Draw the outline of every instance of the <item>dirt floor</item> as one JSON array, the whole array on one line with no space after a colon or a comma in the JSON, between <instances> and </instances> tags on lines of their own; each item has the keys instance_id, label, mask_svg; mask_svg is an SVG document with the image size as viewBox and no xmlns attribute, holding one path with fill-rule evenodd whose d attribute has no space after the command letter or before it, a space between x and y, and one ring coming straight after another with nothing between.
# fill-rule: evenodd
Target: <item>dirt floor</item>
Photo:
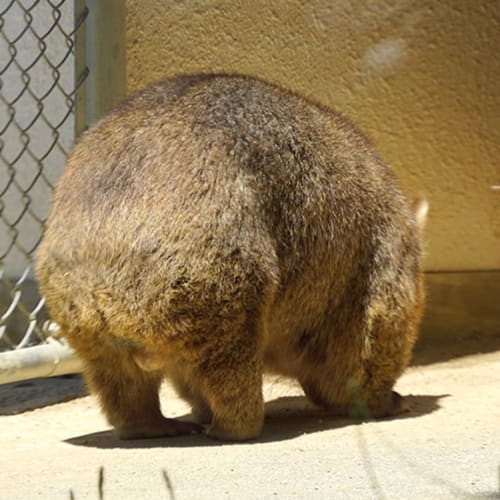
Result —
<instances>
[{"instance_id":1,"label":"dirt floor","mask_svg":"<svg viewBox=\"0 0 500 500\"><path fill-rule=\"evenodd\" d=\"M424 498L500 498L500 350L431 364L432 356L423 356L421 365L411 367L397 384L396 390L408 395L411 412L399 418L363 423L332 417L308 404L299 387L287 380L268 378L265 384L267 418L263 435L255 443L223 444L201 436L122 442L114 438L93 397L84 395L82 380L76 376L32 381L0 386L0 499L68 499L71 491L75 499L99 498L99 471L103 470L101 488L104 499L239 499ZM167 415L184 417L189 411L166 384L161 393ZM47 403L76 397L70 401L54 404Z\"/></svg>"}]
</instances>

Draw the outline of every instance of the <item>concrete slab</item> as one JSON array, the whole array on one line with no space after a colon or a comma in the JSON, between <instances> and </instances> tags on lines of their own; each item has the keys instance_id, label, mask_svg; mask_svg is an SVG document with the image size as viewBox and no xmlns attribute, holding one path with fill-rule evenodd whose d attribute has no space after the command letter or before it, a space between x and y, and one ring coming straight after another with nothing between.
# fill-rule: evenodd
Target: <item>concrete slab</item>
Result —
<instances>
[{"instance_id":1,"label":"concrete slab","mask_svg":"<svg viewBox=\"0 0 500 500\"><path fill-rule=\"evenodd\" d=\"M267 418L263 436L253 443L225 444L200 436L121 442L112 436L94 398L89 396L13 415L15 398L7 399L5 386L0 394L0 499L69 498L71 489L76 499L98 498L99 468L103 468L103 497L107 500L173 498L178 499L268 499L394 498L405 499L500 498L500 355L499 351L409 369L396 386L402 394L408 394L412 412L400 418L360 424L344 419L333 418L306 402L299 387L287 380L268 378L265 385ZM162 396L167 414L173 416L185 415L189 409L166 384ZM81 391L78 380L65 379L66 391ZM45 386L46 393L55 389Z\"/></svg>"}]
</instances>

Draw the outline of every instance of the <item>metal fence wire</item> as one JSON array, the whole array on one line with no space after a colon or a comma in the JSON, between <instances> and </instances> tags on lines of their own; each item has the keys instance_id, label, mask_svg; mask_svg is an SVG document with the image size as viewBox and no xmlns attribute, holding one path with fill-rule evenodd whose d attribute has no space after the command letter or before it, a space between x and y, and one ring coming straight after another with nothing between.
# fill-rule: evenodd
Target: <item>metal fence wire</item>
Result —
<instances>
[{"instance_id":1,"label":"metal fence wire","mask_svg":"<svg viewBox=\"0 0 500 500\"><path fill-rule=\"evenodd\" d=\"M47 342L50 332L46 326L48 318L33 278L32 265L35 251L41 239L51 191L63 168L66 155L74 139L76 95L88 72L85 67L78 73L75 69L75 41L77 31L85 22L88 12L86 8L76 16L75 0L0 0L0 351L10 351Z\"/></svg>"}]
</instances>

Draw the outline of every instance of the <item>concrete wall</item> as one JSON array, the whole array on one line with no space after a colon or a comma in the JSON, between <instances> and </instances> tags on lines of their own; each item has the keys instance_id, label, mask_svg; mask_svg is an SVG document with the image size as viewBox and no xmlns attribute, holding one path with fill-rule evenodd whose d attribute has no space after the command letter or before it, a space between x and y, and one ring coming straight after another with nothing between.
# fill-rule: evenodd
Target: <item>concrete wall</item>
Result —
<instances>
[{"instance_id":1,"label":"concrete wall","mask_svg":"<svg viewBox=\"0 0 500 500\"><path fill-rule=\"evenodd\" d=\"M431 202L426 265L428 270L500 270L500 191L490 190L491 185L500 183L500 59L498 55L498 35L500 31L500 2L493 0L223 0L127 0L127 90L133 91L160 77L183 72L235 71L263 77L310 96L343 112L373 139L386 161L395 167L409 195L424 193Z\"/></svg>"}]
</instances>

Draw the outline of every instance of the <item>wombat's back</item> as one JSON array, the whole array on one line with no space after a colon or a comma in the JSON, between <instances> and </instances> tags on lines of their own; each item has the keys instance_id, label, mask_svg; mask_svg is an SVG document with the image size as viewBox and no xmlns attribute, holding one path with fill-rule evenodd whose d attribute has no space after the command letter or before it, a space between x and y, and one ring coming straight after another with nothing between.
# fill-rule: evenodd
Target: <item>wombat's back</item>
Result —
<instances>
[{"instance_id":1,"label":"wombat's back","mask_svg":"<svg viewBox=\"0 0 500 500\"><path fill-rule=\"evenodd\" d=\"M306 330L329 310L339 308L339 322L346 322L345 314L362 315L368 287L397 280L397 267L405 268L403 281L418 279L419 243L414 217L394 177L360 133L336 113L279 88L254 79L227 75L196 75L166 80L130 98L82 137L69 158L67 168L56 189L44 239L39 252L38 273L49 307L57 322L109 328L117 337L136 338L162 329L173 337L198 315L207 317L221 313L212 310L214 304L262 302L265 295L273 308L271 323L279 334Z\"/></svg>"}]
</instances>

